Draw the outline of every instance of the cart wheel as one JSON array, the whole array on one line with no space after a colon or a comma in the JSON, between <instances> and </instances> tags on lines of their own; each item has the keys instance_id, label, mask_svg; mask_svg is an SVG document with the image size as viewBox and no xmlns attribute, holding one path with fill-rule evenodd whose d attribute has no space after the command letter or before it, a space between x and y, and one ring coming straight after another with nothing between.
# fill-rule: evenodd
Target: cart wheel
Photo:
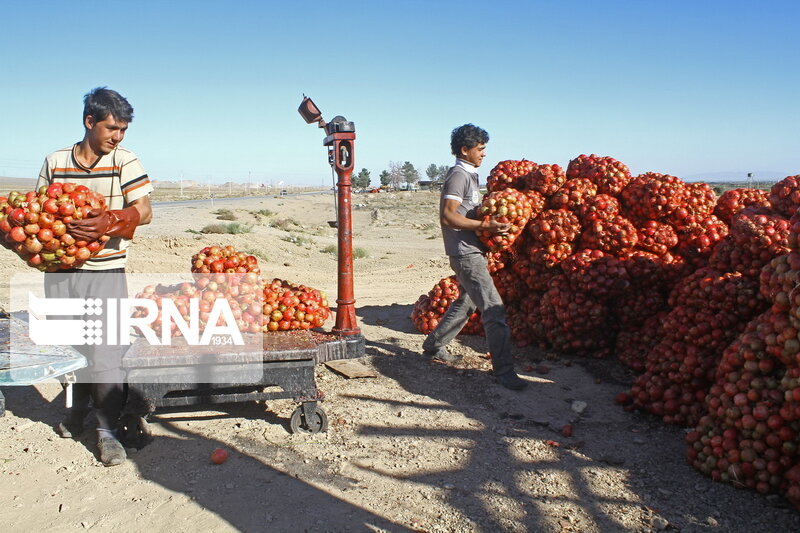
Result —
<instances>
[{"instance_id":1,"label":"cart wheel","mask_svg":"<svg viewBox=\"0 0 800 533\"><path fill-rule=\"evenodd\" d=\"M321 407L317 406L310 420L306 420L302 407L297 407L291 416L290 427L292 433L317 433L326 431L328 426L327 415Z\"/></svg>"},{"instance_id":2,"label":"cart wheel","mask_svg":"<svg viewBox=\"0 0 800 533\"><path fill-rule=\"evenodd\" d=\"M120 418L119 427L120 441L125 447L141 449L153 440L152 433L148 423L145 418L134 414L125 414Z\"/></svg>"}]
</instances>

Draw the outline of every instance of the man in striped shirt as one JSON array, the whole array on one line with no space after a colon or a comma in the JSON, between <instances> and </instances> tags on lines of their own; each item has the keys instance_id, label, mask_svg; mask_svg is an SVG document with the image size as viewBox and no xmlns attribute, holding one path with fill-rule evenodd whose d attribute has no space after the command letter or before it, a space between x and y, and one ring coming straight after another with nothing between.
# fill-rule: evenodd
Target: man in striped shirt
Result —
<instances>
[{"instance_id":1,"label":"man in striped shirt","mask_svg":"<svg viewBox=\"0 0 800 533\"><path fill-rule=\"evenodd\" d=\"M124 273L128 245L137 226L150 223L152 216L149 195L153 189L147 174L135 154L120 146L133 116L133 109L126 99L115 91L100 86L85 95L83 118L85 133L82 141L47 156L38 179L37 187L58 182L73 182L105 195L108 210L94 210L86 218L69 223L68 232L77 240L93 241L106 234L111 238L99 253L74 270L45 274L45 293L48 298L128 298L127 287ZM58 428L60 434L65 437L76 436L82 429L91 399L98 420L98 447L103 465L110 466L120 464L126 460L126 452L115 434L124 403L124 375L121 365L126 346L101 345L75 346L89 361L88 371L74 387L74 404Z\"/></svg>"}]
</instances>

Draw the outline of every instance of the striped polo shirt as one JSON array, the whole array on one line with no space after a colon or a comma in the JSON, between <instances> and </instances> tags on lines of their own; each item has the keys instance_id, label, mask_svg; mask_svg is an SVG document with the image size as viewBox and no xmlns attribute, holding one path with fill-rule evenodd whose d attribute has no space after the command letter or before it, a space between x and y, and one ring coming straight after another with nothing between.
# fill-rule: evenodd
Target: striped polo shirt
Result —
<instances>
[{"instance_id":1,"label":"striped polo shirt","mask_svg":"<svg viewBox=\"0 0 800 533\"><path fill-rule=\"evenodd\" d=\"M87 168L79 163L74 154L77 144L54 152L47 156L39 175L36 188L56 182L70 182L87 187L91 190L104 196L109 210L126 208L132 202L149 194L154 190L146 172L135 154L128 150L119 146L109 153L99 158L92 166ZM126 262L126 251L129 241L120 237L112 237L98 254L79 268L83 270L105 270L124 267Z\"/></svg>"}]
</instances>

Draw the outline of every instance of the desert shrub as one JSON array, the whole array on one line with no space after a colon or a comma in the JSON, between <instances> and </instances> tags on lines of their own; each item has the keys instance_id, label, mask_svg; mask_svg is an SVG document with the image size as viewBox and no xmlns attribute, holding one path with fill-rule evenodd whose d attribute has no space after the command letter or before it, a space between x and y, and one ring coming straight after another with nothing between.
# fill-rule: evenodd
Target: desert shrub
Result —
<instances>
[{"instance_id":1,"label":"desert shrub","mask_svg":"<svg viewBox=\"0 0 800 533\"><path fill-rule=\"evenodd\" d=\"M217 214L217 219L221 220L225 220L232 221L237 220L236 216L231 210L227 209L220 209L215 212L216 216Z\"/></svg>"},{"instance_id":2,"label":"desert shrub","mask_svg":"<svg viewBox=\"0 0 800 533\"><path fill-rule=\"evenodd\" d=\"M206 226L200 230L200 233L211 234L239 234L250 233L252 230L252 226L247 225L236 222L232 222L227 224L221 223L211 224Z\"/></svg>"},{"instance_id":3,"label":"desert shrub","mask_svg":"<svg viewBox=\"0 0 800 533\"><path fill-rule=\"evenodd\" d=\"M281 238L283 241L292 243L302 247L310 247L316 243L311 238L297 234L291 233Z\"/></svg>"},{"instance_id":4,"label":"desert shrub","mask_svg":"<svg viewBox=\"0 0 800 533\"><path fill-rule=\"evenodd\" d=\"M256 257L260 260L266 262L270 261L268 257L263 250L250 248L243 251L249 255L252 255Z\"/></svg>"},{"instance_id":5,"label":"desert shrub","mask_svg":"<svg viewBox=\"0 0 800 533\"><path fill-rule=\"evenodd\" d=\"M358 247L354 247L352 254L354 259L360 259L364 258L369 257L368 253L364 248ZM333 254L338 254L338 246L335 244L330 244L323 248L320 252Z\"/></svg>"},{"instance_id":6,"label":"desert shrub","mask_svg":"<svg viewBox=\"0 0 800 533\"><path fill-rule=\"evenodd\" d=\"M283 218L270 221L269 226L286 231L290 231L295 228L302 225L292 218Z\"/></svg>"}]
</instances>

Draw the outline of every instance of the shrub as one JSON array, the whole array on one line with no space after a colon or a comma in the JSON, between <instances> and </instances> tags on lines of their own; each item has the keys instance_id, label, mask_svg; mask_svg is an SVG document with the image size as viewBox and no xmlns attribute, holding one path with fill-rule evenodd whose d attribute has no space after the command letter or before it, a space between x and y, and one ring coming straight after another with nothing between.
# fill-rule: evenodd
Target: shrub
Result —
<instances>
[{"instance_id":1,"label":"shrub","mask_svg":"<svg viewBox=\"0 0 800 533\"><path fill-rule=\"evenodd\" d=\"M304 247L308 247L314 245L315 243L311 238L301 235L290 233L289 235L282 237L283 241L292 243Z\"/></svg>"},{"instance_id":2,"label":"shrub","mask_svg":"<svg viewBox=\"0 0 800 533\"><path fill-rule=\"evenodd\" d=\"M202 230L201 228L200 233L209 234L239 234L250 233L252 230L252 226L246 225L236 222L226 224L220 223L207 225Z\"/></svg>"},{"instance_id":3,"label":"shrub","mask_svg":"<svg viewBox=\"0 0 800 533\"><path fill-rule=\"evenodd\" d=\"M286 231L290 231L292 228L302 226L297 221L292 218L286 218L282 219L277 219L269 222L269 226Z\"/></svg>"},{"instance_id":4,"label":"shrub","mask_svg":"<svg viewBox=\"0 0 800 533\"><path fill-rule=\"evenodd\" d=\"M360 247L354 247L352 254L354 259L360 259L364 258L369 257L368 252L364 249ZM329 244L320 251L324 253L337 254L338 252L338 246L335 244Z\"/></svg>"},{"instance_id":5,"label":"shrub","mask_svg":"<svg viewBox=\"0 0 800 533\"><path fill-rule=\"evenodd\" d=\"M216 216L217 214L217 219L222 220L227 220L232 221L237 219L236 215L229 209L220 209L215 212Z\"/></svg>"},{"instance_id":6,"label":"shrub","mask_svg":"<svg viewBox=\"0 0 800 533\"><path fill-rule=\"evenodd\" d=\"M269 260L268 256L265 254L263 250L258 249L254 249L250 248L252 249L246 249L243 251L249 255L252 255L265 262L268 262Z\"/></svg>"}]
</instances>

